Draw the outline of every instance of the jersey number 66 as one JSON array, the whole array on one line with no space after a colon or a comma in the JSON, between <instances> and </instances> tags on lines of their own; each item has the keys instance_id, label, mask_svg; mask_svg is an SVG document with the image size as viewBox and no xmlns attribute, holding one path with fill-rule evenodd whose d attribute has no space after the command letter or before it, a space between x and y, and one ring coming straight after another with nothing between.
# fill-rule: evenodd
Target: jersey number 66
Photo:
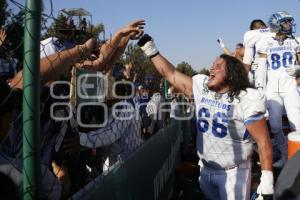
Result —
<instances>
[{"instance_id":1,"label":"jersey number 66","mask_svg":"<svg viewBox=\"0 0 300 200\"><path fill-rule=\"evenodd\" d=\"M197 126L199 132L204 133L208 131L210 126L212 126L212 134L216 137L222 138L226 136L227 134L228 116L224 113L220 112L216 112L212 117L212 120L209 119L211 119L211 115L208 109L203 107L204 108L199 109L198 113L198 117ZM213 121L212 122L210 125L209 121Z\"/></svg>"}]
</instances>

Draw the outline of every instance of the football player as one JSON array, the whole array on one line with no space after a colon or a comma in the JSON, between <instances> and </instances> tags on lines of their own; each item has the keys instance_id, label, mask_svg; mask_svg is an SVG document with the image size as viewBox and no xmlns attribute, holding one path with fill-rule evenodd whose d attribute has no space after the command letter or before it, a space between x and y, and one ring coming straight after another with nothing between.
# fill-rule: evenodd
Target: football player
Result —
<instances>
[{"instance_id":1,"label":"football player","mask_svg":"<svg viewBox=\"0 0 300 200\"><path fill-rule=\"evenodd\" d=\"M262 172L261 180L258 193L265 195L272 196L273 192L272 148L264 114L266 109L264 96L256 90L251 88L244 68L242 62L234 57L224 54L217 58L210 70L210 76L202 75L196 75L191 78L177 71L171 63L159 53L152 39L149 35L145 35L139 40L138 44L144 52L151 60L161 75L177 89L190 97L194 97L196 107L197 125L197 152L199 157L200 173L200 185L207 199L249 199L250 195L251 175L251 169L252 139L256 141L258 145Z\"/></svg>"},{"instance_id":2,"label":"football player","mask_svg":"<svg viewBox=\"0 0 300 200\"><path fill-rule=\"evenodd\" d=\"M271 33L270 30L265 24L262 20L258 19L252 21L250 26L250 30L245 33L244 36L244 46L245 48L243 60L244 65L249 72L248 76L250 80L251 83L257 88L258 88L263 91L265 87L266 83L266 81L265 76L266 72L265 68L262 69L258 67L259 57L257 53L257 51L259 43L258 41L265 39L263 38L272 37L275 33Z\"/></svg>"},{"instance_id":3,"label":"football player","mask_svg":"<svg viewBox=\"0 0 300 200\"><path fill-rule=\"evenodd\" d=\"M282 167L287 160L287 142L282 129L282 116L284 108L285 108L290 125L292 130L300 130L300 97L297 88L297 84L295 78L295 73L298 67L299 69L300 53L300 46L298 41L294 38L293 34L295 31L295 22L293 17L288 13L284 11L273 13L269 20L269 25L272 31L277 34L273 37L269 37L262 41L258 49L259 57L259 68L267 69L267 81L266 90L267 106L269 114L269 120L270 126L281 155L281 159L274 163L274 167Z\"/></svg>"}]
</instances>

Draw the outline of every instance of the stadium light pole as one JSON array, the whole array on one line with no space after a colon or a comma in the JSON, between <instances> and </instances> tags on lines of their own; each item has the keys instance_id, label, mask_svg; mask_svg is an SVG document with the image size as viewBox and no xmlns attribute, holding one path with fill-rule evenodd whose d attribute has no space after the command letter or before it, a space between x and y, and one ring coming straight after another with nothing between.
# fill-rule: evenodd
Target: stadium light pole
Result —
<instances>
[{"instance_id":1,"label":"stadium light pole","mask_svg":"<svg viewBox=\"0 0 300 200\"><path fill-rule=\"evenodd\" d=\"M24 49L23 72L24 81L23 84L23 152L23 200L34 200L39 199L39 177L40 173L39 154L39 145L40 123L40 75L40 46L41 14L41 0L26 0L25 16L24 37Z\"/></svg>"}]
</instances>

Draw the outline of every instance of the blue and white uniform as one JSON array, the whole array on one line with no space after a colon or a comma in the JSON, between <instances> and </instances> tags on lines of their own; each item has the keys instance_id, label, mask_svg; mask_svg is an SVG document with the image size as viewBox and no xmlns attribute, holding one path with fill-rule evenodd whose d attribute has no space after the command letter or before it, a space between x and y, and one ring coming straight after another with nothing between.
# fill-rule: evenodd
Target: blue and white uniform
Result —
<instances>
[{"instance_id":1,"label":"blue and white uniform","mask_svg":"<svg viewBox=\"0 0 300 200\"><path fill-rule=\"evenodd\" d=\"M264 28L266 29L259 29L247 31L244 35L244 42L245 51L243 59L243 63L248 64L246 65L251 65L251 68L248 75L250 82L254 84L257 88L259 87L264 88L266 84L265 73L266 75L265 69L260 69L258 65L258 58L259 56L257 50L260 48L261 42L267 38L274 36L275 34L271 32L269 28Z\"/></svg>"},{"instance_id":2,"label":"blue and white uniform","mask_svg":"<svg viewBox=\"0 0 300 200\"><path fill-rule=\"evenodd\" d=\"M300 97L297 88L297 84L294 75L295 69L297 66L297 58L296 54L300 52L300 47L296 40L291 38L286 38L280 46L279 42L274 37L270 37L264 41L257 52L267 55L267 83L266 90L267 106L269 114L269 121L271 126L271 130L275 137L275 140L280 151L283 160L287 161L287 142L282 129L282 116L284 108L285 108L292 130L300 130Z\"/></svg>"},{"instance_id":3,"label":"blue and white uniform","mask_svg":"<svg viewBox=\"0 0 300 200\"><path fill-rule=\"evenodd\" d=\"M251 168L252 140L246 128L247 125L263 118L266 109L264 96L256 90L249 88L245 91L240 92L239 99L235 98L231 103L227 93L219 96L214 92L207 88L207 83L208 77L205 75L197 75L193 77L193 94L195 99L197 123L197 152L200 159L199 163L201 170L199 179L202 190L209 199L249 199L251 178Z\"/></svg>"},{"instance_id":4,"label":"blue and white uniform","mask_svg":"<svg viewBox=\"0 0 300 200\"><path fill-rule=\"evenodd\" d=\"M55 37L50 37L46 39L41 41L40 44L40 58L42 58L50 56L54 54L62 51L68 49L73 48L75 45L75 43L71 41L62 41Z\"/></svg>"}]
</instances>

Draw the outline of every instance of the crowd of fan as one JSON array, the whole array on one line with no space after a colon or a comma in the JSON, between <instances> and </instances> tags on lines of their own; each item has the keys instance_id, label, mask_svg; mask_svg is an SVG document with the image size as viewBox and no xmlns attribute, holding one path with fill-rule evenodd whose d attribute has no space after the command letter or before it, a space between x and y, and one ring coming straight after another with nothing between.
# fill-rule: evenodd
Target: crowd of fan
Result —
<instances>
[{"instance_id":1,"label":"crowd of fan","mask_svg":"<svg viewBox=\"0 0 300 200\"><path fill-rule=\"evenodd\" d=\"M144 78L137 75L131 62L124 64L116 62L123 53L130 39L143 34L144 20L139 20L131 23L119 29L111 38L104 42L98 44L93 38L80 45L71 42L71 38L63 40L53 37L41 41L40 50L40 82L41 90L40 123L41 191L41 199L64 199L69 197L97 176L102 175L117 163L123 162L163 125L163 120L159 120L154 117L157 113L156 107L163 101L162 89L161 84L155 83L153 77ZM16 65L21 65L13 56L12 51L8 51L1 55L0 72L1 80L0 110L1 130L0 175L11 180L12 185L4 183L10 188L1 192L2 198L16 199L21 198L22 184L22 105L23 77L21 68ZM75 75L71 73L74 68L92 70L102 73L106 77L107 93L101 103L105 103L107 110L107 116L103 115L104 109L96 105L88 106L80 110L80 120L84 125L80 125L76 119L77 107L72 100L72 79ZM66 117L71 111L73 113L71 119L62 121L52 117L50 112L53 112L55 117L60 116ZM54 84L58 79L70 82L71 86ZM67 106L53 108L53 103L66 103ZM5 42L5 31L1 29L1 42ZM94 127L88 125L102 123L102 127ZM125 81L129 81L134 84L121 84ZM120 83L113 89L112 85L116 82ZM66 99L57 98L61 96L70 96ZM133 112L135 117L131 117ZM133 91L133 95L129 94Z\"/></svg>"},{"instance_id":2,"label":"crowd of fan","mask_svg":"<svg viewBox=\"0 0 300 200\"><path fill-rule=\"evenodd\" d=\"M4 43L6 38L6 34L5 30L1 29L0 30L0 46L2 46L1 50L0 51L0 77L5 80L13 78L16 73L19 68L20 70L18 59L15 58L14 53L13 51L5 47Z\"/></svg>"}]
</instances>

